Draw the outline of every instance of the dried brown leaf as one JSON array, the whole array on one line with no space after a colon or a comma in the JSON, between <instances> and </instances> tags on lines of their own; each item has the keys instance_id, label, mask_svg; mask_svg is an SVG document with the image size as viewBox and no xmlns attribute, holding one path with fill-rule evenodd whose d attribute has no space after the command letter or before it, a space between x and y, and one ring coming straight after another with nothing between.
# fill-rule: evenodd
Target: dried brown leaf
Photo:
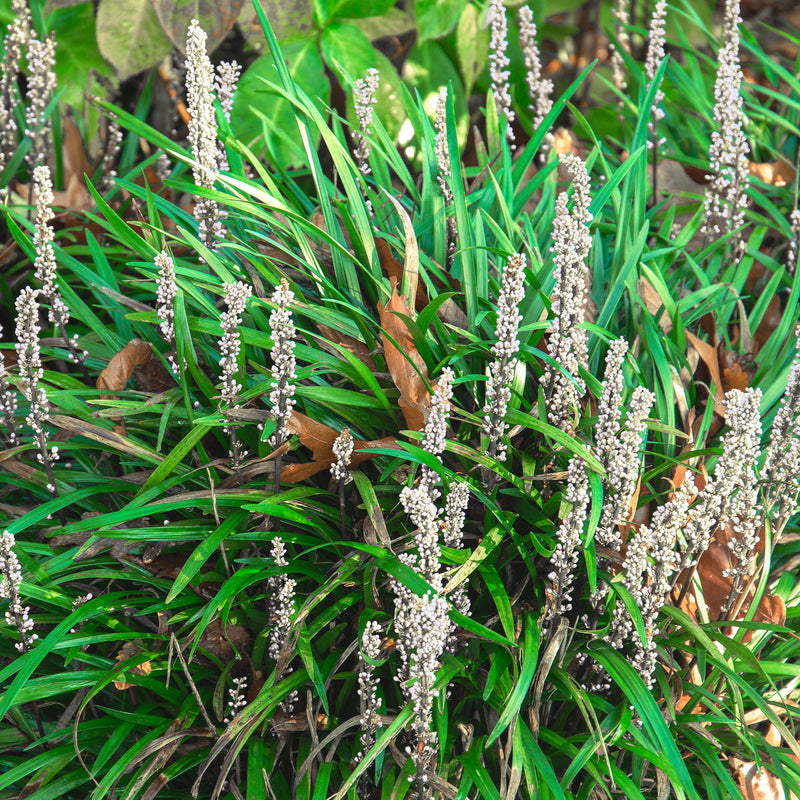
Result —
<instances>
[{"instance_id":1,"label":"dried brown leaf","mask_svg":"<svg viewBox=\"0 0 800 800\"><path fill-rule=\"evenodd\" d=\"M780 159L773 162L766 162L760 163L748 162L749 174L760 179L766 184L778 187L787 186L794 182L796 172L794 167L786 161Z\"/></svg>"},{"instance_id":2,"label":"dried brown leaf","mask_svg":"<svg viewBox=\"0 0 800 800\"><path fill-rule=\"evenodd\" d=\"M99 390L119 392L124 389L135 368L145 363L151 358L152 348L150 344L138 339L133 339L121 350L113 356L111 360L98 376L96 385Z\"/></svg>"},{"instance_id":3,"label":"dried brown leaf","mask_svg":"<svg viewBox=\"0 0 800 800\"><path fill-rule=\"evenodd\" d=\"M340 432L295 410L286 426L296 434L303 445L312 451L312 462L300 464L286 464L281 467L281 480L291 483L305 480L325 469L329 468L334 462L333 445ZM370 441L354 439L354 451L390 447L396 446L396 440L393 436ZM374 457L372 454L354 452L351 458L350 467L355 468L365 461Z\"/></svg>"},{"instance_id":4,"label":"dried brown leaf","mask_svg":"<svg viewBox=\"0 0 800 800\"><path fill-rule=\"evenodd\" d=\"M711 379L714 385L714 410L721 418L725 418L725 402L723 382L721 378L718 351L714 346L700 339L690 331L686 331L685 334L690 347L696 351L708 370Z\"/></svg>"},{"instance_id":5,"label":"dried brown leaf","mask_svg":"<svg viewBox=\"0 0 800 800\"><path fill-rule=\"evenodd\" d=\"M142 652L138 646L132 642L126 642L118 653L115 658L119 663L130 659ZM131 674L146 676L153 670L150 661L146 661L132 667L127 671ZM114 680L114 687L119 690L123 690L133 688L134 684L127 683L123 680Z\"/></svg>"},{"instance_id":6,"label":"dried brown leaf","mask_svg":"<svg viewBox=\"0 0 800 800\"><path fill-rule=\"evenodd\" d=\"M377 366L371 353L365 343L347 334L343 333L336 329L320 323L316 326L324 338L320 343L323 348L328 349L336 355L340 354L333 348L326 348L326 340L342 347L352 354L373 372L377 372Z\"/></svg>"},{"instance_id":7,"label":"dried brown leaf","mask_svg":"<svg viewBox=\"0 0 800 800\"><path fill-rule=\"evenodd\" d=\"M224 627L220 617L216 617L208 625L203 632L198 643L200 647L204 648L225 663L229 663L234 659L236 652L240 652L245 649L250 640L250 635L246 628L240 625L230 624Z\"/></svg>"},{"instance_id":8,"label":"dried brown leaf","mask_svg":"<svg viewBox=\"0 0 800 800\"><path fill-rule=\"evenodd\" d=\"M397 293L397 286L393 282L391 297L385 306L378 304L379 317L383 333L384 353L388 369L395 385L400 391L399 404L409 429L421 431L430 408L430 394L427 388L427 367L416 347L404 318L411 316L406 299Z\"/></svg>"},{"instance_id":9,"label":"dried brown leaf","mask_svg":"<svg viewBox=\"0 0 800 800\"><path fill-rule=\"evenodd\" d=\"M730 757L729 761L732 771L741 791L743 800L798 800L795 794L785 790L780 779L762 767L758 766L754 761L743 761L736 757Z\"/></svg>"},{"instance_id":10,"label":"dried brown leaf","mask_svg":"<svg viewBox=\"0 0 800 800\"><path fill-rule=\"evenodd\" d=\"M648 311L654 317L661 307L662 312L658 320L658 325L663 334L669 334L672 329L672 322L669 316L664 309L664 304L657 291L647 279L642 277L637 280L636 286L639 297L643 300Z\"/></svg>"}]
</instances>

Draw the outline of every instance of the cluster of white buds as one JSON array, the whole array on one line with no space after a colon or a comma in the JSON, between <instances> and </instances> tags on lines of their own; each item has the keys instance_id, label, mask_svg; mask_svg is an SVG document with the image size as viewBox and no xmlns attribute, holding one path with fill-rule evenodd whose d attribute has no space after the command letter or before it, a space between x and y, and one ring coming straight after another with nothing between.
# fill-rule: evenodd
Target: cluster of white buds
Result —
<instances>
[{"instance_id":1,"label":"cluster of white buds","mask_svg":"<svg viewBox=\"0 0 800 800\"><path fill-rule=\"evenodd\" d=\"M4 39L4 55L0 64L0 170L17 148L17 127L15 110L19 104L19 95L17 83L20 72L20 59L27 48L32 35L32 25L31 14L26 0L12 0L11 7L12 20L7 29Z\"/></svg>"},{"instance_id":2,"label":"cluster of white buds","mask_svg":"<svg viewBox=\"0 0 800 800\"><path fill-rule=\"evenodd\" d=\"M780 407L773 420L770 439L762 472L766 484L765 513L769 512L777 502L777 520L786 521L793 516L798 507L798 492L800 492L800 326L796 332L796 354L788 375L787 384Z\"/></svg>"},{"instance_id":3,"label":"cluster of white buds","mask_svg":"<svg viewBox=\"0 0 800 800\"><path fill-rule=\"evenodd\" d=\"M649 31L649 41L645 65L645 76L649 87L652 82L661 63L665 57L665 45L667 0L657 0L654 8ZM659 146L663 141L658 139L658 121L663 118L664 114L661 104L664 98L664 92L659 88L655 95L651 112L651 118L648 125L651 136L650 146Z\"/></svg>"},{"instance_id":4,"label":"cluster of white buds","mask_svg":"<svg viewBox=\"0 0 800 800\"><path fill-rule=\"evenodd\" d=\"M288 576L284 571L268 580L268 588L271 599L271 604L269 616L270 628L268 644L268 654L273 660L278 661L287 643L292 630L292 619L295 609L295 597L296 581ZM275 566L283 568L288 566L285 544L280 537L275 537L271 545L271 553ZM297 692L293 692L281 703L283 710L287 713L291 713L297 696ZM286 669L284 675L288 674L291 670Z\"/></svg>"},{"instance_id":5,"label":"cluster of white buds","mask_svg":"<svg viewBox=\"0 0 800 800\"><path fill-rule=\"evenodd\" d=\"M789 215L790 231L789 243L786 253L786 266L789 273L793 275L796 271L798 258L798 252L800 248L800 209L795 208Z\"/></svg>"},{"instance_id":6,"label":"cluster of white buds","mask_svg":"<svg viewBox=\"0 0 800 800\"><path fill-rule=\"evenodd\" d=\"M55 494L56 490L52 476L52 463L58 459L58 448L54 447L48 452L47 441L48 433L44 426L48 417L48 402L46 392L40 382L44 374L41 362L38 290L26 286L19 294L15 304L17 315L15 332L17 340L15 346L18 358L19 382L19 389L29 404L29 411L25 421L32 430L39 449L37 459L46 467L48 475L48 491Z\"/></svg>"},{"instance_id":7,"label":"cluster of white buds","mask_svg":"<svg viewBox=\"0 0 800 800\"><path fill-rule=\"evenodd\" d=\"M220 340L220 365L222 372L222 381L221 400L232 410L238 403L238 396L243 387L238 378L238 363L241 346L241 334L239 329L247 302L251 295L251 288L242 281L225 285L225 301L228 309L221 314L220 320L223 334ZM224 430L231 440L230 456L233 460L234 468L237 469L246 453L241 451L235 425L225 425Z\"/></svg>"},{"instance_id":8,"label":"cluster of white buds","mask_svg":"<svg viewBox=\"0 0 800 800\"><path fill-rule=\"evenodd\" d=\"M489 439L489 455L501 462L506 460L507 446L502 440L508 427L505 418L511 397L511 387L518 361L516 354L519 349L518 331L522 317L518 308L525 294L525 269L528 261L523 254L516 254L509 257L502 275L500 291L497 303L496 341L490 350L495 357L489 366L486 390L484 421L482 429Z\"/></svg>"},{"instance_id":9,"label":"cluster of white buds","mask_svg":"<svg viewBox=\"0 0 800 800\"><path fill-rule=\"evenodd\" d=\"M43 41L31 39L28 46L27 58L30 75L28 81L27 92L29 104L26 113L26 126L25 135L31 139L32 144L25 158L31 174L36 166L45 163L49 160L52 149L52 127L49 118L45 118L45 111L51 99L52 94L56 87L55 64L55 38L53 33Z\"/></svg>"},{"instance_id":10,"label":"cluster of white buds","mask_svg":"<svg viewBox=\"0 0 800 800\"><path fill-rule=\"evenodd\" d=\"M16 394L12 389L8 380L9 374L5 365L4 353L0 353L0 418L3 424L3 432L10 446L14 446L18 443L17 430L15 415L18 405ZM0 333L2 333L2 326L0 326Z\"/></svg>"},{"instance_id":11,"label":"cluster of white buds","mask_svg":"<svg viewBox=\"0 0 800 800\"><path fill-rule=\"evenodd\" d=\"M446 112L447 98L447 87L442 87L438 93L434 126L436 131L435 142L435 155L439 172L436 176L447 206L453 202L453 195L450 185L452 174L448 144Z\"/></svg>"},{"instance_id":12,"label":"cluster of white buds","mask_svg":"<svg viewBox=\"0 0 800 800\"><path fill-rule=\"evenodd\" d=\"M757 549L759 534L764 519L759 499L759 485L757 471L757 461L761 453L760 443L762 430L759 407L762 396L761 390L750 387L746 391L732 390L726 394L726 420L731 427L748 431L749 448L748 452L740 452L741 469L737 479L737 492L728 500L727 519L732 535L729 545L733 561L728 569L723 570L723 576L733 578L732 593L738 595L747 579L752 575L754 567L753 560Z\"/></svg>"},{"instance_id":13,"label":"cluster of white buds","mask_svg":"<svg viewBox=\"0 0 800 800\"><path fill-rule=\"evenodd\" d=\"M635 493L640 471L640 460L641 438L647 427L647 420L655 400L654 393L642 387L637 387L632 394L624 428L616 441L611 444L611 451L605 459L607 471L605 485L607 489L613 488L614 496L604 502L595 537L597 542L612 549L620 549L621 543L618 525L627 520L631 501Z\"/></svg>"},{"instance_id":14,"label":"cluster of white buds","mask_svg":"<svg viewBox=\"0 0 800 800\"><path fill-rule=\"evenodd\" d=\"M361 640L361 656L359 660L358 693L360 699L361 729L360 744L361 748L356 757L360 761L375 743L377 729L382 725L378 712L377 682L375 678L375 663L380 657L381 644L380 625L376 620L371 620L366 623Z\"/></svg>"},{"instance_id":15,"label":"cluster of white buds","mask_svg":"<svg viewBox=\"0 0 800 800\"><path fill-rule=\"evenodd\" d=\"M641 639L625 607L619 601L613 611L610 631L606 638L617 650L633 636L635 647L631 662L648 686L652 686L656 660L656 647L654 643L658 614L664 605L671 586L671 579L678 567L679 559L677 549L678 533L687 518L689 503L694 491L694 477L689 473L671 500L654 511L649 525L642 525L629 539L624 567L623 584L630 593L642 615L646 637Z\"/></svg>"},{"instance_id":16,"label":"cluster of white buds","mask_svg":"<svg viewBox=\"0 0 800 800\"><path fill-rule=\"evenodd\" d=\"M334 463L331 467L331 473L334 480L340 483L346 484L352 481L353 479L348 468L350 464L354 448L354 441L351 433L348 429L344 429L336 439L332 447L333 453L336 459Z\"/></svg>"},{"instance_id":17,"label":"cluster of white buds","mask_svg":"<svg viewBox=\"0 0 800 800\"><path fill-rule=\"evenodd\" d=\"M463 546L463 530L469 497L469 486L466 482L451 483L446 500L444 512L444 523L442 533L443 544L447 547L460 550ZM467 583L463 582L453 589L448 596L454 608L459 612L469 616L471 604L467 591ZM447 643L447 651L453 653L457 650L458 643L455 633L454 625Z\"/></svg>"},{"instance_id":18,"label":"cluster of white buds","mask_svg":"<svg viewBox=\"0 0 800 800\"><path fill-rule=\"evenodd\" d=\"M34 263L36 279L42 283L41 292L44 298L50 305L48 316L50 322L62 326L69 320L69 310L62 298L55 282L56 274L56 260L53 244L54 232L49 223L54 217L52 206L54 199L50 168L41 164L34 169L33 175L36 199L36 215L33 242L36 252Z\"/></svg>"},{"instance_id":19,"label":"cluster of white buds","mask_svg":"<svg viewBox=\"0 0 800 800\"><path fill-rule=\"evenodd\" d=\"M176 343L174 322L175 318L174 304L177 297L177 285L174 262L168 251L164 249L155 257L154 264L158 268L157 281L157 306L156 311L160 321L159 326L163 337L170 346L172 351L176 351ZM177 369L177 365L171 355L170 362L174 369Z\"/></svg>"},{"instance_id":20,"label":"cluster of white buds","mask_svg":"<svg viewBox=\"0 0 800 800\"><path fill-rule=\"evenodd\" d=\"M105 140L100 167L103 173L102 182L102 188L106 191L110 191L114 185L114 180L117 174L115 169L113 168L114 162L121 148L124 137L124 133L117 117L109 114L106 118Z\"/></svg>"},{"instance_id":21,"label":"cluster of white buds","mask_svg":"<svg viewBox=\"0 0 800 800\"><path fill-rule=\"evenodd\" d=\"M379 74L377 69L371 67L366 73L364 78L356 80L354 86L354 103L359 129L354 132L356 161L360 172L365 176L370 174L370 168L368 162L371 151L370 144L366 138L370 133L370 127L373 117L373 106L378 102L375 96L379 85Z\"/></svg>"},{"instance_id":22,"label":"cluster of white buds","mask_svg":"<svg viewBox=\"0 0 800 800\"><path fill-rule=\"evenodd\" d=\"M726 6L722 47L718 57L719 62L714 91L715 103L713 112L714 130L711 135L709 163L711 173L704 203L705 222L702 232L718 237L735 231L743 226L747 203L746 190L749 182L748 145L743 132L744 120L743 102L740 91L743 78L739 57L739 0L727 0ZM740 235L733 239L732 253L737 260L741 257L743 245Z\"/></svg>"},{"instance_id":23,"label":"cluster of white buds","mask_svg":"<svg viewBox=\"0 0 800 800\"><path fill-rule=\"evenodd\" d=\"M630 0L617 0L616 5L612 12L615 22L615 33L620 47L626 52L630 52L630 35L628 31L630 24ZM612 51L611 60L614 85L621 92L627 88L627 83L624 60L619 50L612 45Z\"/></svg>"},{"instance_id":24,"label":"cluster of white buds","mask_svg":"<svg viewBox=\"0 0 800 800\"><path fill-rule=\"evenodd\" d=\"M189 140L194 158L192 165L193 177L197 186L206 189L212 189L219 171L216 115L213 102L214 73L206 48L207 35L197 20L193 19L188 27L186 47L186 77L187 109L190 115L189 130ZM196 199L194 215L199 225L200 240L210 249L224 236L224 228L221 221L225 214L223 207L217 201L201 197Z\"/></svg>"},{"instance_id":25,"label":"cluster of white buds","mask_svg":"<svg viewBox=\"0 0 800 800\"><path fill-rule=\"evenodd\" d=\"M45 302L49 304L48 319L57 326L69 352L69 359L76 364L82 364L88 353L77 348L77 333L70 337L67 332L66 327L69 320L69 309L64 301L56 283L56 258L53 244L54 232L49 223L54 216L51 206L54 200L50 168L44 165L39 165L34 170L33 176L36 196L36 206L37 210L33 240L36 253L34 264L36 278L42 283L41 294Z\"/></svg>"},{"instance_id":26,"label":"cluster of white buds","mask_svg":"<svg viewBox=\"0 0 800 800\"><path fill-rule=\"evenodd\" d=\"M562 520L556 536L556 546L551 559L554 569L548 576L552 584L551 594L546 611L546 619L558 618L572 610L572 586L581 548L583 544L583 534L589 502L588 481L583 461L578 456L573 456L568 465L568 479L565 498L571 507Z\"/></svg>"},{"instance_id":27,"label":"cluster of white buds","mask_svg":"<svg viewBox=\"0 0 800 800\"><path fill-rule=\"evenodd\" d=\"M436 131L435 140L435 153L438 169L437 179L446 205L451 205L454 198L451 186L452 174L448 141L446 112L447 98L447 87L442 87L438 94L434 126ZM452 213L447 215L447 254L448 264L452 261L456 248L457 229L455 217Z\"/></svg>"},{"instance_id":28,"label":"cluster of white buds","mask_svg":"<svg viewBox=\"0 0 800 800\"><path fill-rule=\"evenodd\" d=\"M447 428L454 375L452 368L446 367L442 371L436 388L431 399L431 407L424 427L423 450L439 458L445 449L446 443ZM424 465L421 470L421 483L427 489L432 502L439 498L439 492L435 488L438 481L438 476L435 471Z\"/></svg>"},{"instance_id":29,"label":"cluster of white buds","mask_svg":"<svg viewBox=\"0 0 800 800\"><path fill-rule=\"evenodd\" d=\"M229 689L229 697L227 705L227 713L222 723L229 724L242 708L247 705L247 676L232 679L233 686Z\"/></svg>"},{"instance_id":30,"label":"cluster of white buds","mask_svg":"<svg viewBox=\"0 0 800 800\"><path fill-rule=\"evenodd\" d=\"M491 86L499 120L506 123L505 134L507 140L512 147L515 137L512 125L515 119L515 114L512 108L512 100L509 90L509 83L510 71L506 68L511 64L506 52L508 47L506 11L502 0L492 0L489 6L487 18L491 30L490 49L490 70Z\"/></svg>"},{"instance_id":31,"label":"cluster of white buds","mask_svg":"<svg viewBox=\"0 0 800 800\"><path fill-rule=\"evenodd\" d=\"M241 66L235 60L230 62L221 62L217 67L215 78L215 92L226 120L230 122L234 99L238 83L241 73Z\"/></svg>"},{"instance_id":32,"label":"cluster of white buds","mask_svg":"<svg viewBox=\"0 0 800 800\"><path fill-rule=\"evenodd\" d=\"M722 439L722 453L719 457L713 474L693 504L689 520L683 529L685 548L679 571L693 564L709 546L711 534L727 524L736 524L743 528L742 533L747 536L752 524L750 517L758 513L757 503L752 509L742 508L742 502L733 502L737 493L742 492L743 498L754 497L754 468L760 454L761 425L759 411L760 391L749 388L744 392L733 390L726 393L726 420L730 428ZM737 518L742 513L746 514L742 519Z\"/></svg>"},{"instance_id":33,"label":"cluster of white buds","mask_svg":"<svg viewBox=\"0 0 800 800\"><path fill-rule=\"evenodd\" d=\"M276 429L270 440L271 447L277 448L289 438L288 424L295 402L296 359L294 354L297 333L289 307L294 301L294 294L284 278L271 297L275 307L270 316L269 323L273 344L271 352L272 365L271 369L274 385L269 396L272 417L278 422Z\"/></svg>"},{"instance_id":34,"label":"cluster of white buds","mask_svg":"<svg viewBox=\"0 0 800 800\"><path fill-rule=\"evenodd\" d=\"M13 550L16 543L15 538L9 531L4 531L0 539L0 597L9 600L9 607L5 614L5 620L7 624L16 627L21 640L15 644L16 649L23 653L28 651L38 636L32 632L34 625L33 620L29 617L30 607L22 605L20 590L22 582L21 566L17 557Z\"/></svg>"},{"instance_id":35,"label":"cluster of white buds","mask_svg":"<svg viewBox=\"0 0 800 800\"><path fill-rule=\"evenodd\" d=\"M398 680L402 682L403 693L414 707L413 727L417 746L409 753L415 765L418 797L430 798L430 778L436 755L436 735L432 730L432 707L436 692L434 687L436 669L444 651L453 642L453 626L447 613L451 605L443 593L443 574L441 567L440 530L444 528L449 543L460 544L467 494L465 489L451 488L452 499L448 497L446 517L442 525L441 510L435 503L440 494L433 484L437 478L433 470L423 468L420 482L415 487L404 487L400 494L400 500L416 529L415 535L416 553L402 553L399 559L420 574L434 589L423 597L418 596L398 580L389 581L395 597L395 613L394 626L399 657ZM444 369L434 394L431 411L425 429L423 448L438 459L444 450L453 376L451 369ZM468 601L464 597L459 601L464 614L469 610Z\"/></svg>"},{"instance_id":36,"label":"cluster of white buds","mask_svg":"<svg viewBox=\"0 0 800 800\"><path fill-rule=\"evenodd\" d=\"M532 10L527 6L522 6L518 14L518 18L520 33L520 41L526 66L526 78L529 97L531 101L530 109L533 113L532 125L534 130L538 129L551 109L553 104L552 100L553 82L543 77L540 52L537 40L537 28L533 20ZM542 146L542 152L546 152L552 145L552 135L548 134L545 139Z\"/></svg>"},{"instance_id":37,"label":"cluster of white buds","mask_svg":"<svg viewBox=\"0 0 800 800\"><path fill-rule=\"evenodd\" d=\"M268 582L272 601L272 606L270 616L271 628L269 638L268 653L272 659L277 660L291 630L294 610L296 581L283 572L270 578ZM283 568L288 566L285 544L280 537L276 537L272 540L271 553L275 566Z\"/></svg>"},{"instance_id":38,"label":"cluster of white buds","mask_svg":"<svg viewBox=\"0 0 800 800\"><path fill-rule=\"evenodd\" d=\"M572 176L574 189L572 214L567 210L567 195L565 191L557 197L552 237L553 241L555 284L553 291L551 310L553 317L548 329L548 352L560 369L547 365L540 381L546 392L552 392L548 406L548 419L554 425L568 432L571 428L578 402L585 390L585 385L579 374L579 367L588 368L587 331L578 327L585 319L586 285L588 270L586 262L592 242L589 227L593 217L588 210L591 186L585 164L576 154L560 155L560 164Z\"/></svg>"},{"instance_id":39,"label":"cluster of white buds","mask_svg":"<svg viewBox=\"0 0 800 800\"><path fill-rule=\"evenodd\" d=\"M220 320L223 333L220 343L220 366L222 370L222 385L221 400L231 405L235 404L243 385L237 380L238 364L238 359L241 347L241 335L239 329L242 323L242 318L247 302L251 295L251 288L242 281L225 285L225 299L227 311L221 313Z\"/></svg>"},{"instance_id":40,"label":"cluster of white buds","mask_svg":"<svg viewBox=\"0 0 800 800\"><path fill-rule=\"evenodd\" d=\"M217 99L220 104L225 119L230 123L232 109L238 81L241 73L241 67L235 60L230 62L222 62L217 65L214 85ZM218 141L217 148L218 169L226 172L229 168L226 150Z\"/></svg>"},{"instance_id":41,"label":"cluster of white buds","mask_svg":"<svg viewBox=\"0 0 800 800\"><path fill-rule=\"evenodd\" d=\"M437 695L435 687L436 671L451 634L451 625L448 615L449 603L442 595L428 593L424 598L417 598L409 618L409 627L405 634L416 643L410 658L408 678L403 688L406 696L413 706L413 717L412 728L416 741L416 748L406 750L414 762L417 797L421 800L433 800L434 794L430 779L436 764L437 736L432 728L433 718L432 713L433 703Z\"/></svg>"}]
</instances>

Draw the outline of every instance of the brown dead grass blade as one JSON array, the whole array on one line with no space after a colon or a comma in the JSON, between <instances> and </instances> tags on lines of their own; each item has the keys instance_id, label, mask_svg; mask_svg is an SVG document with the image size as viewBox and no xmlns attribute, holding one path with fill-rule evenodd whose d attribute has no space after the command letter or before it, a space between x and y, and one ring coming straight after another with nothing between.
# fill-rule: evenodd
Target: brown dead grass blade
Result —
<instances>
[{"instance_id":1,"label":"brown dead grass blade","mask_svg":"<svg viewBox=\"0 0 800 800\"><path fill-rule=\"evenodd\" d=\"M399 283L401 290L406 298L414 298L417 303L419 279L419 254L416 236L410 217L403 206L390 194L386 191L386 196L393 205L402 222L405 239L405 252L402 279Z\"/></svg>"}]
</instances>

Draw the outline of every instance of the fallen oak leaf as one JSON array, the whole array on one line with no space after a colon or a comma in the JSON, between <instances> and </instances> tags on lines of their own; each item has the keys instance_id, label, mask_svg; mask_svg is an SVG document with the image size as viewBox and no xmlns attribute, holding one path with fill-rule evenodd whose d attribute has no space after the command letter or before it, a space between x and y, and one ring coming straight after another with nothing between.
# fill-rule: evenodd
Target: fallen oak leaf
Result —
<instances>
[{"instance_id":1,"label":"fallen oak leaf","mask_svg":"<svg viewBox=\"0 0 800 800\"><path fill-rule=\"evenodd\" d=\"M714 385L714 412L724 419L726 415L723 383L719 367L719 356L716 347L700 339L694 334L687 330L685 334L687 340L697 353L707 368L711 379Z\"/></svg>"},{"instance_id":2,"label":"fallen oak leaf","mask_svg":"<svg viewBox=\"0 0 800 800\"><path fill-rule=\"evenodd\" d=\"M399 405L410 430L421 430L430 409L431 397L428 388L428 376L427 367L415 344L405 319L412 317L405 298L397 293L397 284L393 282L391 296L385 306L378 302L378 309L382 333L385 360L393 382L400 392Z\"/></svg>"},{"instance_id":3,"label":"fallen oak leaf","mask_svg":"<svg viewBox=\"0 0 800 800\"><path fill-rule=\"evenodd\" d=\"M281 480L291 483L303 481L323 470L331 467L335 460L333 445L340 432L297 411L293 411L286 427L300 439L300 443L312 451L312 462L301 464L285 464L281 470ZM370 453L356 452L362 450L393 447L396 443L395 437L384 437L377 440L354 440L354 450L350 462L350 469L355 468L365 461L376 456Z\"/></svg>"},{"instance_id":4,"label":"fallen oak leaf","mask_svg":"<svg viewBox=\"0 0 800 800\"><path fill-rule=\"evenodd\" d=\"M771 162L764 162L760 163L748 162L748 170L750 175L762 180L766 184L778 187L786 186L794 182L796 174L795 168L789 163L781 159Z\"/></svg>"},{"instance_id":5,"label":"fallen oak leaf","mask_svg":"<svg viewBox=\"0 0 800 800\"><path fill-rule=\"evenodd\" d=\"M151 358L152 348L150 344L139 339L133 339L121 350L115 354L98 376L96 384L98 390L118 392L124 389L135 368L145 363Z\"/></svg>"}]
</instances>

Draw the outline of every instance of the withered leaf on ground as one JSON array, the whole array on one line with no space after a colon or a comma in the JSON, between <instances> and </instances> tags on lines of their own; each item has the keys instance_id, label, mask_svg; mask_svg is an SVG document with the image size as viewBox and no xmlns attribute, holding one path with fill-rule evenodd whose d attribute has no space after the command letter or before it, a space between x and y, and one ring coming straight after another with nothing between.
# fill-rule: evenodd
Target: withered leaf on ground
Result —
<instances>
[{"instance_id":1,"label":"withered leaf on ground","mask_svg":"<svg viewBox=\"0 0 800 800\"><path fill-rule=\"evenodd\" d=\"M98 376L96 384L98 389L102 390L118 392L124 389L135 368L145 363L151 358L152 348L150 344L139 339L133 339L121 350L115 354Z\"/></svg>"},{"instance_id":2,"label":"withered leaf on ground","mask_svg":"<svg viewBox=\"0 0 800 800\"><path fill-rule=\"evenodd\" d=\"M233 660L237 652L243 651L249 643L251 637L247 629L240 625L230 624L223 626L221 617L215 617L204 630L199 641L199 646L207 650L226 664Z\"/></svg>"},{"instance_id":3,"label":"withered leaf on ground","mask_svg":"<svg viewBox=\"0 0 800 800\"><path fill-rule=\"evenodd\" d=\"M299 439L302 444L312 451L312 462L284 465L281 470L281 480L288 482L301 482L334 464L333 444L341 432L294 410L287 426ZM349 467L354 468L374 456L356 451L366 449L392 447L397 443L395 437L386 437L372 441L354 439L354 450Z\"/></svg>"},{"instance_id":4,"label":"withered leaf on ground","mask_svg":"<svg viewBox=\"0 0 800 800\"><path fill-rule=\"evenodd\" d=\"M430 408L431 397L427 387L427 367L415 344L404 317L411 317L406 299L397 293L397 285L393 282L391 295L386 305L378 304L379 317L383 333L384 353L388 369L395 385L400 392L399 404L409 430L422 430Z\"/></svg>"},{"instance_id":5,"label":"withered leaf on ground","mask_svg":"<svg viewBox=\"0 0 800 800\"><path fill-rule=\"evenodd\" d=\"M115 658L119 662L123 662L135 657L142 651L134 642L126 642L118 653ZM153 668L149 660L133 666L127 671L131 674L143 676L149 675ZM122 690L133 688L135 684L130 684L123 680L114 680L115 689Z\"/></svg>"},{"instance_id":6,"label":"withered leaf on ground","mask_svg":"<svg viewBox=\"0 0 800 800\"><path fill-rule=\"evenodd\" d=\"M733 584L733 577L723 573L733 566L729 544L733 535L729 526L717 530L711 539L710 545L700 558L697 567L697 575L701 583L704 602L708 610L709 618L713 621L718 619L729 597ZM753 620L781 625L786 621L786 609L783 600L778 596L765 593L757 606ZM694 594L691 589L685 595L680 605L683 611L697 619L698 611ZM686 580L691 579L687 570L677 583L675 592L679 594ZM749 609L749 602L745 601L736 618L742 620ZM762 526L757 549L757 554L763 553L764 539ZM752 637L752 631L745 631L743 642L749 641ZM744 589L748 596L752 594L753 586Z\"/></svg>"}]
</instances>

